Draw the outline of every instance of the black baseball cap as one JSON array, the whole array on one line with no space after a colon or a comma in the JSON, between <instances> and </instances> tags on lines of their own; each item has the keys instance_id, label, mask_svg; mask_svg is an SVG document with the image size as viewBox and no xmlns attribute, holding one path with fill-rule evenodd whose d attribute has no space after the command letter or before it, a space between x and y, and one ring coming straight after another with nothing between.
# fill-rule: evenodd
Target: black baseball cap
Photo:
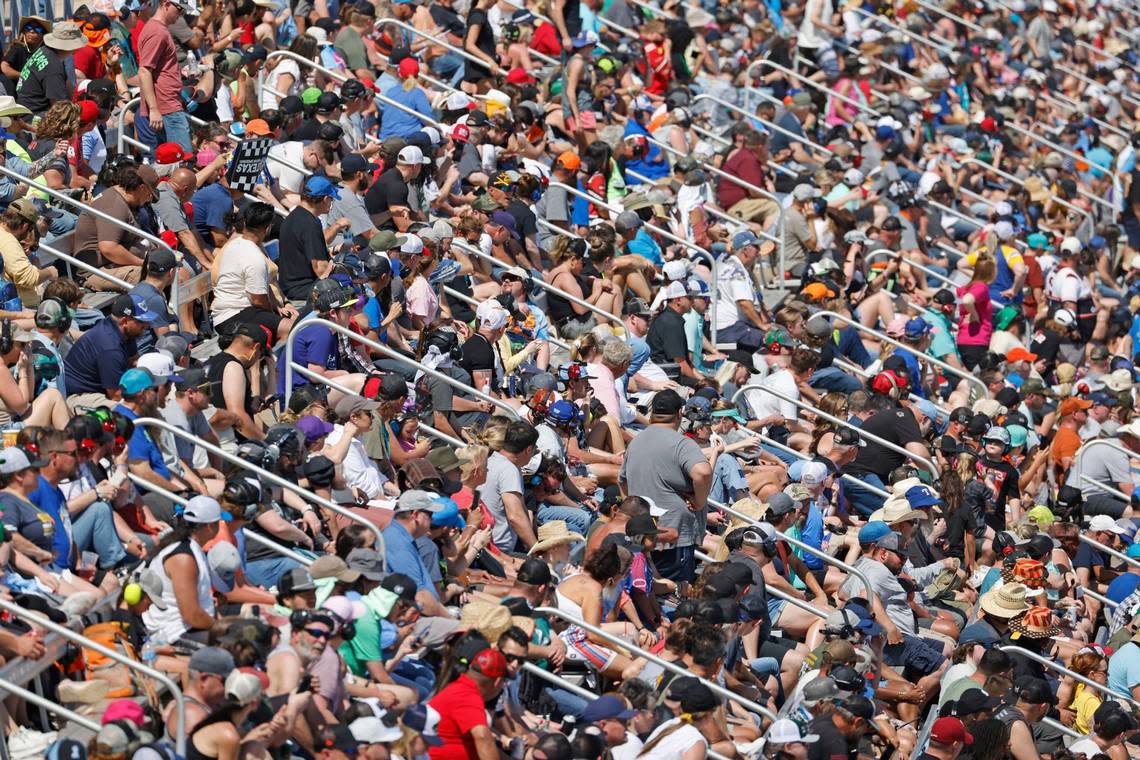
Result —
<instances>
[{"instance_id":1,"label":"black baseball cap","mask_svg":"<svg viewBox=\"0 0 1140 760\"><path fill-rule=\"evenodd\" d=\"M834 441L840 445L866 447L866 442L853 428L842 427L834 433Z\"/></svg>"},{"instance_id":2,"label":"black baseball cap","mask_svg":"<svg viewBox=\"0 0 1140 760\"><path fill-rule=\"evenodd\" d=\"M1046 534L1038 533L1031 538L1024 547L1025 552L1033 559L1044 561L1049 555L1055 546L1052 538Z\"/></svg>"},{"instance_id":3,"label":"black baseball cap","mask_svg":"<svg viewBox=\"0 0 1140 760\"><path fill-rule=\"evenodd\" d=\"M954 409L949 416L949 421L961 424L968 425L973 417L973 414L969 407L963 406Z\"/></svg>"},{"instance_id":4,"label":"black baseball cap","mask_svg":"<svg viewBox=\"0 0 1140 760\"><path fill-rule=\"evenodd\" d=\"M962 693L957 701L956 715L969 715L976 712L992 710L1002 703L1000 699L988 695L979 688L971 688Z\"/></svg>"},{"instance_id":5,"label":"black baseball cap","mask_svg":"<svg viewBox=\"0 0 1140 760\"><path fill-rule=\"evenodd\" d=\"M534 586L549 585L553 579L549 566L541 559L532 557L527 559L522 565L517 574L516 579L523 584Z\"/></svg>"},{"instance_id":6,"label":"black baseball cap","mask_svg":"<svg viewBox=\"0 0 1140 760\"><path fill-rule=\"evenodd\" d=\"M146 259L147 270L154 273L164 273L175 269L178 265L178 261L175 255L171 251L164 249L155 249L147 254Z\"/></svg>"},{"instance_id":7,"label":"black baseball cap","mask_svg":"<svg viewBox=\"0 0 1140 760\"><path fill-rule=\"evenodd\" d=\"M934 302L941 305L950 305L956 303L955 295L950 291L946 289L941 289L935 293L933 297Z\"/></svg>"},{"instance_id":8,"label":"black baseball cap","mask_svg":"<svg viewBox=\"0 0 1140 760\"><path fill-rule=\"evenodd\" d=\"M652 400L651 409L653 415L671 415L675 414L684 407L685 403L681 396L675 391L671 389L665 389L655 394Z\"/></svg>"},{"instance_id":9,"label":"black baseball cap","mask_svg":"<svg viewBox=\"0 0 1140 760\"><path fill-rule=\"evenodd\" d=\"M737 592L737 585L734 579L730 575L719 572L706 579L704 587L704 594L706 598L718 599L722 599L734 597Z\"/></svg>"},{"instance_id":10,"label":"black baseball cap","mask_svg":"<svg viewBox=\"0 0 1140 760\"><path fill-rule=\"evenodd\" d=\"M193 367L186 369L180 370L181 381L175 383L176 390L181 391L196 389L204 392L208 392L211 385L209 378L206 371L203 367Z\"/></svg>"},{"instance_id":11,"label":"black baseball cap","mask_svg":"<svg viewBox=\"0 0 1140 760\"><path fill-rule=\"evenodd\" d=\"M400 46L392 49L389 55L389 64L392 66L398 66L400 62L407 58L413 57L410 48L406 46Z\"/></svg>"},{"instance_id":12,"label":"black baseball cap","mask_svg":"<svg viewBox=\"0 0 1140 760\"><path fill-rule=\"evenodd\" d=\"M289 115L295 115L303 113L304 109L303 101L297 95L290 95L281 99L278 104L278 109L282 114Z\"/></svg>"},{"instance_id":13,"label":"black baseball cap","mask_svg":"<svg viewBox=\"0 0 1140 760\"><path fill-rule=\"evenodd\" d=\"M663 531L658 527L655 520L650 514L641 514L633 517L628 521L625 532L626 536L645 535L657 535Z\"/></svg>"},{"instance_id":14,"label":"black baseball cap","mask_svg":"<svg viewBox=\"0 0 1140 760\"><path fill-rule=\"evenodd\" d=\"M415 604L416 586L414 581L407 575L400 573L391 573L381 581L381 587L393 593L401 599L411 604Z\"/></svg>"},{"instance_id":15,"label":"black baseball cap","mask_svg":"<svg viewBox=\"0 0 1140 760\"><path fill-rule=\"evenodd\" d=\"M265 46L258 44L252 44L246 48L242 53L242 63L249 63L258 60L266 60L269 52Z\"/></svg>"},{"instance_id":16,"label":"black baseball cap","mask_svg":"<svg viewBox=\"0 0 1140 760\"><path fill-rule=\"evenodd\" d=\"M317 101L316 108L317 113L325 114L329 114L337 108L341 107L342 103L340 96L333 92L322 92Z\"/></svg>"},{"instance_id":17,"label":"black baseball cap","mask_svg":"<svg viewBox=\"0 0 1140 760\"><path fill-rule=\"evenodd\" d=\"M318 132L318 138L323 141L334 144L339 142L344 134L343 128L337 123L330 121L320 125Z\"/></svg>"},{"instance_id":18,"label":"black baseball cap","mask_svg":"<svg viewBox=\"0 0 1140 760\"><path fill-rule=\"evenodd\" d=\"M360 154L353 153L345 156L341 162L341 169L342 175L362 172L367 171L371 168L371 164Z\"/></svg>"}]
</instances>

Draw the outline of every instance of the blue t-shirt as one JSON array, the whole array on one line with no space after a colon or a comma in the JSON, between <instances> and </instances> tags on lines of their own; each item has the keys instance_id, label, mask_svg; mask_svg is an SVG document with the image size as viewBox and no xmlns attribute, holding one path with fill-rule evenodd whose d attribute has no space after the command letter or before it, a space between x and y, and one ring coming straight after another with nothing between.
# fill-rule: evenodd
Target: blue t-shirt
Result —
<instances>
[{"instance_id":1,"label":"blue t-shirt","mask_svg":"<svg viewBox=\"0 0 1140 760\"><path fill-rule=\"evenodd\" d=\"M1126 572L1111 581L1106 589L1105 596L1114 602L1119 603L1121 602L1135 591L1140 584L1140 575L1132 572Z\"/></svg>"},{"instance_id":2,"label":"blue t-shirt","mask_svg":"<svg viewBox=\"0 0 1140 760\"><path fill-rule=\"evenodd\" d=\"M824 529L823 515L813 500L809 505L800 540L816 549L822 549L822 544ZM803 552L802 558L808 569L817 570L824 567L824 561L817 556L808 552Z\"/></svg>"},{"instance_id":3,"label":"blue t-shirt","mask_svg":"<svg viewBox=\"0 0 1140 760\"><path fill-rule=\"evenodd\" d=\"M629 344L632 351L632 356L630 365L625 375L626 382L640 371L641 368L648 362L651 351L645 340L631 335L627 335Z\"/></svg>"},{"instance_id":4,"label":"blue t-shirt","mask_svg":"<svg viewBox=\"0 0 1140 760\"><path fill-rule=\"evenodd\" d=\"M52 484L41 475L38 479L39 486L29 494L29 500L43 511L50 515L55 525L53 540L53 549L56 553L55 565L60 568L74 568L75 564L72 554L73 546L70 533L70 520L65 524L62 516L67 510L66 501L62 492L57 486Z\"/></svg>"},{"instance_id":5,"label":"blue t-shirt","mask_svg":"<svg viewBox=\"0 0 1140 760\"><path fill-rule=\"evenodd\" d=\"M838 340L837 347L840 354L864 368L868 367L873 360L861 339L857 330L849 325L838 330Z\"/></svg>"},{"instance_id":6,"label":"blue t-shirt","mask_svg":"<svg viewBox=\"0 0 1140 760\"><path fill-rule=\"evenodd\" d=\"M629 242L627 247L630 253L639 255L647 259L659 268L663 268L664 261L661 249L658 244L646 230L644 227L639 228L637 234L634 239Z\"/></svg>"},{"instance_id":7,"label":"blue t-shirt","mask_svg":"<svg viewBox=\"0 0 1140 760\"><path fill-rule=\"evenodd\" d=\"M899 349L895 353L902 358L906 365L910 373L911 392L921 397L925 397L925 392L922 387L921 380L921 369L917 357L911 352L907 350Z\"/></svg>"},{"instance_id":8,"label":"blue t-shirt","mask_svg":"<svg viewBox=\"0 0 1140 760\"><path fill-rule=\"evenodd\" d=\"M293 361L302 366L312 364L322 366L328 369L339 369L339 358L336 335L329 329L321 325L302 326L294 344ZM277 392L284 395L286 353L283 349L279 355ZM296 387L307 384L312 381L295 371L293 377L293 386Z\"/></svg>"},{"instance_id":9,"label":"blue t-shirt","mask_svg":"<svg viewBox=\"0 0 1140 760\"><path fill-rule=\"evenodd\" d=\"M128 444L128 456L130 461L146 461L155 473L165 478L171 478L171 473L164 461L162 452L149 436L145 427L136 425ZM132 420L137 419L138 415L124 405L116 405L115 410Z\"/></svg>"},{"instance_id":10,"label":"blue t-shirt","mask_svg":"<svg viewBox=\"0 0 1140 760\"><path fill-rule=\"evenodd\" d=\"M199 235L208 247L213 248L213 238L210 232L211 228L225 230L225 215L233 210L234 205L229 191L218 182L214 182L200 189L193 194L191 201L194 212L194 225Z\"/></svg>"},{"instance_id":11,"label":"blue t-shirt","mask_svg":"<svg viewBox=\"0 0 1140 760\"><path fill-rule=\"evenodd\" d=\"M662 148L650 142L649 148L645 156L633 161L627 161L625 165L625 178L627 187L641 184L641 180L633 176L635 174L653 180L661 179L669 175L669 164L664 158ZM648 137L652 135L633 117L627 120L623 137L642 135Z\"/></svg>"},{"instance_id":12,"label":"blue t-shirt","mask_svg":"<svg viewBox=\"0 0 1140 760\"><path fill-rule=\"evenodd\" d=\"M1130 695L1132 688L1140 684L1140 645L1132 641L1128 641L1109 657L1108 688L1123 694Z\"/></svg>"},{"instance_id":13,"label":"blue t-shirt","mask_svg":"<svg viewBox=\"0 0 1140 760\"><path fill-rule=\"evenodd\" d=\"M406 575L415 581L418 589L428 588L438 600L439 594L435 586L411 535L401 523L394 519L382 532L386 553L385 561L389 572L398 572Z\"/></svg>"},{"instance_id":14,"label":"blue t-shirt","mask_svg":"<svg viewBox=\"0 0 1140 760\"><path fill-rule=\"evenodd\" d=\"M382 103L381 139L396 137L407 138L420 131L424 125L428 123L407 112L388 103ZM434 118L430 103L421 88L417 86L406 92L401 83L383 92L383 96L429 118Z\"/></svg>"}]
</instances>

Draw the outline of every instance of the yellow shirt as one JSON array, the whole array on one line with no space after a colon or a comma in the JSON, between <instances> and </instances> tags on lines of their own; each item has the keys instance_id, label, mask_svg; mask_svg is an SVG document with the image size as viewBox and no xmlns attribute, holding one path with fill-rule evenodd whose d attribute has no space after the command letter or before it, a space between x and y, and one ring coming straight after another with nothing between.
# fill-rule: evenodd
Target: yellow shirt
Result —
<instances>
[{"instance_id":1,"label":"yellow shirt","mask_svg":"<svg viewBox=\"0 0 1140 760\"><path fill-rule=\"evenodd\" d=\"M25 308L34 308L39 304L40 296L36 289L40 282L39 270L29 259L23 247L17 239L5 229L0 228L0 253L3 259L3 277L15 285L21 300Z\"/></svg>"},{"instance_id":2,"label":"yellow shirt","mask_svg":"<svg viewBox=\"0 0 1140 760\"><path fill-rule=\"evenodd\" d=\"M1091 729L1093 715L1098 707L1102 704L1102 699L1097 691L1086 687L1084 683L1078 683L1074 692L1074 696L1069 708L1076 713L1074 729L1082 735L1088 735Z\"/></svg>"}]
</instances>

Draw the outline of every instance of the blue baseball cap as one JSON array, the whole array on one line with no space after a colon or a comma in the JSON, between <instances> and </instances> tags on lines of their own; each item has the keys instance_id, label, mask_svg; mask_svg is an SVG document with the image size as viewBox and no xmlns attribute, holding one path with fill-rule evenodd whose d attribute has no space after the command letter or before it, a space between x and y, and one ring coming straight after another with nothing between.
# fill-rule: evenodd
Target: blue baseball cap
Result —
<instances>
[{"instance_id":1,"label":"blue baseball cap","mask_svg":"<svg viewBox=\"0 0 1140 760\"><path fill-rule=\"evenodd\" d=\"M119 381L119 385L125 395L134 395L151 388L155 388L155 381L150 372L144 369L132 368L124 372Z\"/></svg>"},{"instance_id":2,"label":"blue baseball cap","mask_svg":"<svg viewBox=\"0 0 1140 760\"><path fill-rule=\"evenodd\" d=\"M880 624L875 621L870 611L863 605L848 603L842 608L852 612L859 618L859 622L856 627L867 637L871 637L882 634L884 630Z\"/></svg>"},{"instance_id":3,"label":"blue baseball cap","mask_svg":"<svg viewBox=\"0 0 1140 760\"><path fill-rule=\"evenodd\" d=\"M886 523L882 521L868 521L859 531L858 536L858 540L861 545L874 544L892 533L890 526Z\"/></svg>"},{"instance_id":4,"label":"blue baseball cap","mask_svg":"<svg viewBox=\"0 0 1140 760\"><path fill-rule=\"evenodd\" d=\"M1094 405L1102 405L1110 407L1116 406L1118 403L1116 399L1110 395L1099 391L1091 394L1089 397L1092 401Z\"/></svg>"},{"instance_id":5,"label":"blue baseball cap","mask_svg":"<svg viewBox=\"0 0 1140 760\"><path fill-rule=\"evenodd\" d=\"M911 508L917 509L943 505L943 501L938 497L932 489L924 485L920 485L909 488L904 495Z\"/></svg>"},{"instance_id":6,"label":"blue baseball cap","mask_svg":"<svg viewBox=\"0 0 1140 760\"><path fill-rule=\"evenodd\" d=\"M1103 248L1108 244L1104 236L1096 235L1089 238L1088 247L1091 249L1099 249Z\"/></svg>"},{"instance_id":7,"label":"blue baseball cap","mask_svg":"<svg viewBox=\"0 0 1140 760\"><path fill-rule=\"evenodd\" d=\"M943 434L949 423L949 419L928 399L921 399L916 403L919 409L932 423L937 434Z\"/></svg>"},{"instance_id":8,"label":"blue baseball cap","mask_svg":"<svg viewBox=\"0 0 1140 760\"><path fill-rule=\"evenodd\" d=\"M450 498L443 496L437 496L434 500L440 507L439 511L432 513L432 523L433 527L447 527L461 530L466 527L466 522L460 514L459 508L456 502Z\"/></svg>"},{"instance_id":9,"label":"blue baseball cap","mask_svg":"<svg viewBox=\"0 0 1140 760\"><path fill-rule=\"evenodd\" d=\"M622 699L613 695L605 695L595 699L584 708L581 718L583 723L592 723L607 719L628 720L636 715L637 711L628 708Z\"/></svg>"},{"instance_id":10,"label":"blue baseball cap","mask_svg":"<svg viewBox=\"0 0 1140 760\"><path fill-rule=\"evenodd\" d=\"M339 200L340 196L339 191L335 185L327 178L319 175L310 176L305 185L305 193L311 196L319 198L330 197Z\"/></svg>"},{"instance_id":11,"label":"blue baseball cap","mask_svg":"<svg viewBox=\"0 0 1140 760\"><path fill-rule=\"evenodd\" d=\"M1053 250L1053 246L1049 242L1048 238L1045 234L1038 232L1030 234L1027 238L1027 246L1032 249L1049 251Z\"/></svg>"},{"instance_id":12,"label":"blue baseball cap","mask_svg":"<svg viewBox=\"0 0 1140 760\"><path fill-rule=\"evenodd\" d=\"M759 245L759 240L755 233L750 229L746 229L735 234L732 240L732 246L734 251L750 245Z\"/></svg>"},{"instance_id":13,"label":"blue baseball cap","mask_svg":"<svg viewBox=\"0 0 1140 760\"><path fill-rule=\"evenodd\" d=\"M129 317L145 323L155 322L159 317L158 313L150 310L142 297L130 294L122 294L116 298L112 305L111 315L115 317Z\"/></svg>"},{"instance_id":14,"label":"blue baseball cap","mask_svg":"<svg viewBox=\"0 0 1140 760\"><path fill-rule=\"evenodd\" d=\"M905 323L904 332L905 337L909 339L915 339L923 337L931 331L932 327L926 320L917 317L909 320Z\"/></svg>"},{"instance_id":15,"label":"blue baseball cap","mask_svg":"<svg viewBox=\"0 0 1140 760\"><path fill-rule=\"evenodd\" d=\"M887 125L881 125L876 128L875 136L879 140L893 140L896 134L895 130L891 127Z\"/></svg>"},{"instance_id":16,"label":"blue baseball cap","mask_svg":"<svg viewBox=\"0 0 1140 760\"><path fill-rule=\"evenodd\" d=\"M1132 559L1136 559L1140 558L1140 544L1131 544L1126 550L1125 555Z\"/></svg>"}]
</instances>

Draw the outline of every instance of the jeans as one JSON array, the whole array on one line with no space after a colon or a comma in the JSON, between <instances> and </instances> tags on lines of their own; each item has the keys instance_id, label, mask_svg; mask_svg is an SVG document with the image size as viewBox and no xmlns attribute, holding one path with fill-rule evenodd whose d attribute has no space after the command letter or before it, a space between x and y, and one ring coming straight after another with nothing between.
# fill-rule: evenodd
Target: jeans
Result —
<instances>
[{"instance_id":1,"label":"jeans","mask_svg":"<svg viewBox=\"0 0 1140 760\"><path fill-rule=\"evenodd\" d=\"M186 112L176 112L163 116L163 128L158 133L152 128L147 118L143 118L141 114L136 117L135 126L137 139L153 151L159 143L165 141L178 143L186 150L191 150L190 125Z\"/></svg>"},{"instance_id":2,"label":"jeans","mask_svg":"<svg viewBox=\"0 0 1140 760\"><path fill-rule=\"evenodd\" d=\"M844 481L844 492L852 509L860 515L865 517L883 506L884 498L875 492L862 488L848 481ZM885 485L875 473L866 473L861 475L853 476L869 485L884 489Z\"/></svg>"},{"instance_id":3,"label":"jeans","mask_svg":"<svg viewBox=\"0 0 1140 760\"><path fill-rule=\"evenodd\" d=\"M111 506L105 501L96 501L89 506L72 521L73 540L80 551L92 551L99 555L99 567L105 569L112 568L126 556L126 551L115 529Z\"/></svg>"},{"instance_id":4,"label":"jeans","mask_svg":"<svg viewBox=\"0 0 1140 760\"><path fill-rule=\"evenodd\" d=\"M830 392L837 392L846 394L854 391L863 389L863 383L857 378L836 367L826 367L815 370L808 383L811 387Z\"/></svg>"},{"instance_id":5,"label":"jeans","mask_svg":"<svg viewBox=\"0 0 1140 760\"><path fill-rule=\"evenodd\" d=\"M396 682L414 689L418 692L420 701L427 699L431 694L435 681L435 675L429 666L418 660L403 658L390 674Z\"/></svg>"},{"instance_id":6,"label":"jeans","mask_svg":"<svg viewBox=\"0 0 1140 760\"><path fill-rule=\"evenodd\" d=\"M266 588L275 587L281 576L290 570L301 566L297 561L283 556L272 556L259 559L245 561L244 569L247 580L252 584Z\"/></svg>"},{"instance_id":7,"label":"jeans","mask_svg":"<svg viewBox=\"0 0 1140 760\"><path fill-rule=\"evenodd\" d=\"M592 521L592 515L588 510L572 507L544 504L539 506L537 516L539 525L556 520L561 520L565 521L569 530L585 536Z\"/></svg>"},{"instance_id":8,"label":"jeans","mask_svg":"<svg viewBox=\"0 0 1140 760\"><path fill-rule=\"evenodd\" d=\"M589 701L566 689L550 687L546 687L543 692L554 702L558 709L563 715L572 716L576 719L580 719Z\"/></svg>"},{"instance_id":9,"label":"jeans","mask_svg":"<svg viewBox=\"0 0 1140 760\"><path fill-rule=\"evenodd\" d=\"M445 80L450 80L449 84L453 87L457 87L464 75L464 59L456 53L448 52L432 60L429 67L433 73Z\"/></svg>"},{"instance_id":10,"label":"jeans","mask_svg":"<svg viewBox=\"0 0 1140 760\"><path fill-rule=\"evenodd\" d=\"M733 455L721 453L717 458L714 469L712 485L710 491L711 498L722 503L731 504L738 500L738 492L748 493L748 482L739 463Z\"/></svg>"}]
</instances>

